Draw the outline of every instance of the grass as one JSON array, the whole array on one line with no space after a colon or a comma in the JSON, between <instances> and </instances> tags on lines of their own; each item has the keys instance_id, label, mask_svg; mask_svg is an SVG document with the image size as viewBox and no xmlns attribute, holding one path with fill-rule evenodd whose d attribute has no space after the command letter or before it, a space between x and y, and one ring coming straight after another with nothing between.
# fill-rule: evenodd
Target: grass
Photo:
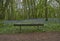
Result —
<instances>
[{"instance_id":1,"label":"grass","mask_svg":"<svg viewBox=\"0 0 60 41\"><path fill-rule=\"evenodd\" d=\"M56 23L48 23L43 26L40 26L38 31L38 27L36 26L22 26L21 28L22 28L21 32L23 33L27 33L34 32L43 32L56 31L60 31L60 24ZM12 34L19 33L20 32L20 27L16 26L13 26L13 24L0 24L0 34Z\"/></svg>"}]
</instances>

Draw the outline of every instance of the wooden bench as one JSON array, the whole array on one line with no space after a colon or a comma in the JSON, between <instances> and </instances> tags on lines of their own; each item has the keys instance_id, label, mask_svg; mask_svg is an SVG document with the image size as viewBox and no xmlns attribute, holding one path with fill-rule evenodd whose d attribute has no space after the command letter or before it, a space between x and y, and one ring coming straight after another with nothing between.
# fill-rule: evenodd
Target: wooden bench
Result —
<instances>
[{"instance_id":1,"label":"wooden bench","mask_svg":"<svg viewBox=\"0 0 60 41\"><path fill-rule=\"evenodd\" d=\"M14 26L20 26L20 33L21 31L21 26L37 26L38 28L37 29L39 30L39 26L44 26L44 24L14 24Z\"/></svg>"}]
</instances>

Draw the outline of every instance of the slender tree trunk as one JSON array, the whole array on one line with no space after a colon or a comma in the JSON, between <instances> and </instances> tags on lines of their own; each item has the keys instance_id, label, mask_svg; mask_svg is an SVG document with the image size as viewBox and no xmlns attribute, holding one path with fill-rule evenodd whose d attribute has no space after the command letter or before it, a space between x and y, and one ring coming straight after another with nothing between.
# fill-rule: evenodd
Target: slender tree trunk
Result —
<instances>
[{"instance_id":1,"label":"slender tree trunk","mask_svg":"<svg viewBox=\"0 0 60 41\"><path fill-rule=\"evenodd\" d=\"M47 0L45 0L45 13L46 21L48 21L48 15L47 17L48 12L47 7Z\"/></svg>"}]
</instances>

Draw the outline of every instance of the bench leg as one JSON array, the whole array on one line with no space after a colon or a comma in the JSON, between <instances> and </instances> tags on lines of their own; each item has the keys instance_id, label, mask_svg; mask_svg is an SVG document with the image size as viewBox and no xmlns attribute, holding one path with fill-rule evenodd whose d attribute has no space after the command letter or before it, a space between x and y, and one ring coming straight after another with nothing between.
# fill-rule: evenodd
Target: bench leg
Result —
<instances>
[{"instance_id":1,"label":"bench leg","mask_svg":"<svg viewBox=\"0 0 60 41\"><path fill-rule=\"evenodd\" d=\"M20 34L21 32L21 25L20 27Z\"/></svg>"},{"instance_id":2,"label":"bench leg","mask_svg":"<svg viewBox=\"0 0 60 41\"><path fill-rule=\"evenodd\" d=\"M37 30L39 31L39 26L37 26Z\"/></svg>"}]
</instances>

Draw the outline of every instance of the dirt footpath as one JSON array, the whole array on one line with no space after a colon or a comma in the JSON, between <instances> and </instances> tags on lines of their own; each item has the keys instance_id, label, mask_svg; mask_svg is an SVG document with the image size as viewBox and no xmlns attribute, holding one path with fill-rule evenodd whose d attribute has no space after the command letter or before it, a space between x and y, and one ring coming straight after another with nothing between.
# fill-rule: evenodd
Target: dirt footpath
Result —
<instances>
[{"instance_id":1,"label":"dirt footpath","mask_svg":"<svg viewBox=\"0 0 60 41\"><path fill-rule=\"evenodd\" d=\"M0 35L0 41L60 41L60 32L36 32L32 33L27 33L23 34L25 33L17 34L6 34Z\"/></svg>"}]
</instances>

